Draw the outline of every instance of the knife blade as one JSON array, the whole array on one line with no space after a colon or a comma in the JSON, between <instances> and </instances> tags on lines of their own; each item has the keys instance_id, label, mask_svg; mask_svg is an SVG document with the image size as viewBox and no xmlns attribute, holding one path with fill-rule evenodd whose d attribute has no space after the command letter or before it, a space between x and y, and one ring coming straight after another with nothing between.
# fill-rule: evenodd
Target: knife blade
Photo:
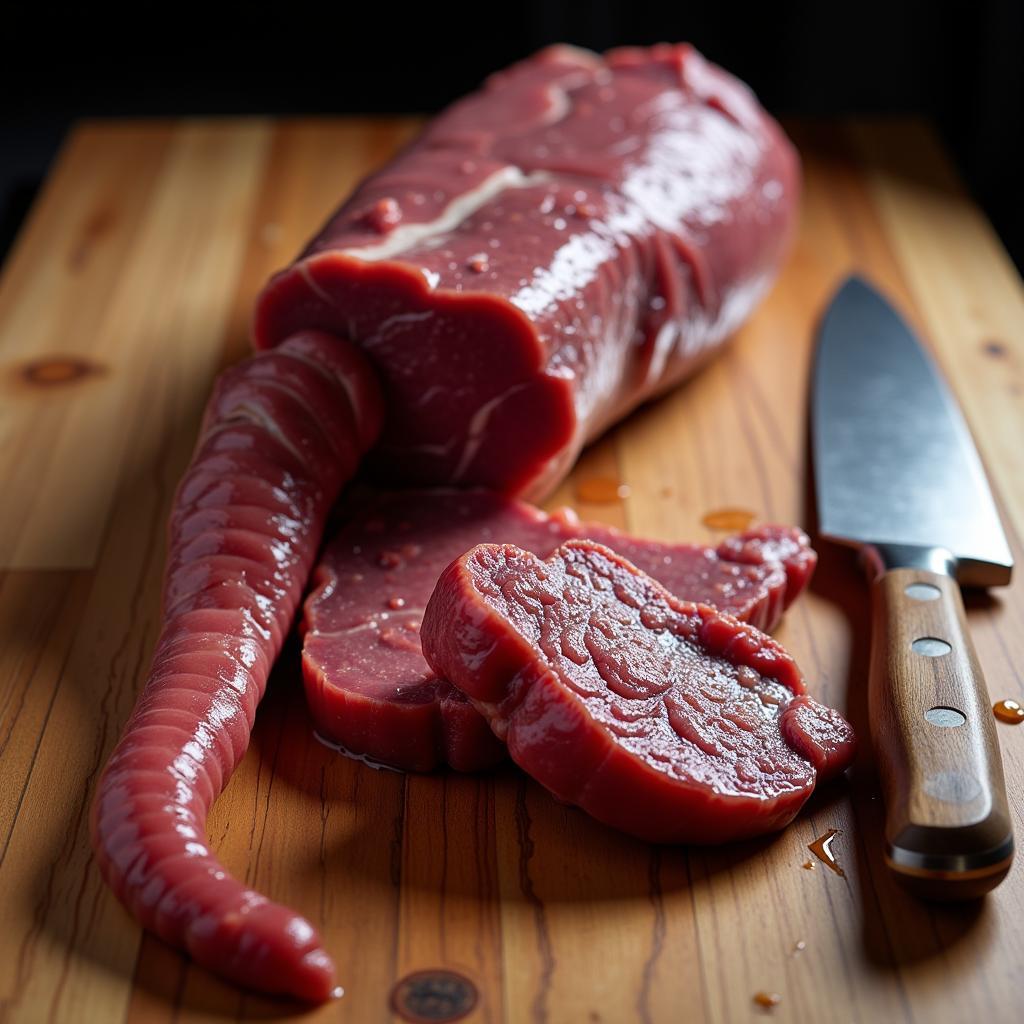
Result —
<instances>
[{"instance_id":1,"label":"knife blade","mask_svg":"<svg viewBox=\"0 0 1024 1024\"><path fill-rule=\"evenodd\" d=\"M934 362L894 308L866 281L852 276L840 286L821 320L812 383L811 430L819 530L821 537L860 548L871 581L872 635L869 680L869 720L886 806L886 862L918 894L935 898L972 898L996 886L1010 868L1014 842L993 718L984 678L969 636L959 585L1006 586L1012 577L1012 557L980 459L961 412Z\"/></svg>"}]
</instances>

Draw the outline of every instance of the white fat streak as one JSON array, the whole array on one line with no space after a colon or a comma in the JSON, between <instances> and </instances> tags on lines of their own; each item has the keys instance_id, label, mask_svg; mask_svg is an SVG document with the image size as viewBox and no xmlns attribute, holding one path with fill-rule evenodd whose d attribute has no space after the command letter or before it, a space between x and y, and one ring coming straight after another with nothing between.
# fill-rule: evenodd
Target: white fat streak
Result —
<instances>
[{"instance_id":1,"label":"white fat streak","mask_svg":"<svg viewBox=\"0 0 1024 1024\"><path fill-rule=\"evenodd\" d=\"M668 361L670 354L675 350L680 334L680 323L675 319L668 319L659 329L656 335L653 351L645 383L645 387L653 387L660 380Z\"/></svg>"},{"instance_id":2,"label":"white fat streak","mask_svg":"<svg viewBox=\"0 0 1024 1024\"><path fill-rule=\"evenodd\" d=\"M397 226L381 243L342 250L346 255L369 262L388 259L433 237L449 232L458 226L497 195L505 190L531 187L551 180L551 175L545 172L526 173L516 166L505 166L494 172L473 189L461 194L451 201L438 217L431 221Z\"/></svg>"},{"instance_id":3,"label":"white fat streak","mask_svg":"<svg viewBox=\"0 0 1024 1024\"><path fill-rule=\"evenodd\" d=\"M572 105L567 89L560 85L554 84L548 88L549 109L545 112L542 122L543 125L548 127L565 119L571 111Z\"/></svg>"},{"instance_id":4,"label":"white fat streak","mask_svg":"<svg viewBox=\"0 0 1024 1024\"><path fill-rule=\"evenodd\" d=\"M301 276L309 289L319 298L328 305L334 305L334 301L331 295L314 280L306 263L303 261L297 264L298 269Z\"/></svg>"},{"instance_id":5,"label":"white fat streak","mask_svg":"<svg viewBox=\"0 0 1024 1024\"><path fill-rule=\"evenodd\" d=\"M305 465L305 455L285 437L278 423L260 406L241 401L232 411L228 418L216 421L201 435L204 439L237 426L240 422L249 423L262 428L295 456L296 460Z\"/></svg>"},{"instance_id":6,"label":"white fat streak","mask_svg":"<svg viewBox=\"0 0 1024 1024\"><path fill-rule=\"evenodd\" d=\"M379 630L383 627L397 623L421 620L426 609L419 607L406 607L399 610L383 611L371 613L371 617L365 621L336 630L311 630L309 634L321 638L326 638L347 636ZM336 587L329 591L325 589L318 595L321 601L335 591Z\"/></svg>"},{"instance_id":7,"label":"white fat streak","mask_svg":"<svg viewBox=\"0 0 1024 1024\"><path fill-rule=\"evenodd\" d=\"M365 349L371 350L387 339L393 328L407 324L427 321L435 315L434 309L421 312L411 312L392 315L383 321L374 329L373 333L363 339L362 344Z\"/></svg>"},{"instance_id":8,"label":"white fat streak","mask_svg":"<svg viewBox=\"0 0 1024 1024\"><path fill-rule=\"evenodd\" d=\"M470 422L467 440L457 467L453 476L454 481L462 479L476 455L482 443L489 419L500 405L510 397L529 386L530 382L525 382L515 385L481 405L474 414Z\"/></svg>"}]
</instances>

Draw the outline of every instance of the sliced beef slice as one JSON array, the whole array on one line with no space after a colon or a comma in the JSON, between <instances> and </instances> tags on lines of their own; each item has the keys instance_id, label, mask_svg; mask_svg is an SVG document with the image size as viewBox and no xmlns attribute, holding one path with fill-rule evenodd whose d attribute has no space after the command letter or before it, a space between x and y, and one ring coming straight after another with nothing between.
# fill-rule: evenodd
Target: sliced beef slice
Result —
<instances>
[{"instance_id":1,"label":"sliced beef slice","mask_svg":"<svg viewBox=\"0 0 1024 1024\"><path fill-rule=\"evenodd\" d=\"M717 549L691 544L669 544L636 539L604 525L583 523L568 509L549 516L532 506L484 491L423 490L364 497L344 511L345 521L326 550L314 577L314 588L305 605L303 665L308 700L319 734L349 751L398 768L425 771L445 762L462 771L483 770L504 759L505 749L464 695L432 671L421 654L419 632L423 611L440 574L451 561L480 542L509 542L544 557L571 537L586 537L606 544L655 577L677 596L712 604L764 629L774 628L787 604L806 586L816 559L804 533L793 528L764 526L726 541Z\"/></svg>"},{"instance_id":2,"label":"sliced beef slice","mask_svg":"<svg viewBox=\"0 0 1024 1024\"><path fill-rule=\"evenodd\" d=\"M794 662L778 643L750 625L707 605L680 601L640 569L602 545L574 539L543 560L513 545L480 545L446 568L426 608L421 633L423 652L434 670L459 686L505 742L512 759L562 801L577 804L603 822L650 841L714 843L772 832L791 822L817 782L847 767L855 747L851 728L839 714L812 701Z\"/></svg>"}]
</instances>

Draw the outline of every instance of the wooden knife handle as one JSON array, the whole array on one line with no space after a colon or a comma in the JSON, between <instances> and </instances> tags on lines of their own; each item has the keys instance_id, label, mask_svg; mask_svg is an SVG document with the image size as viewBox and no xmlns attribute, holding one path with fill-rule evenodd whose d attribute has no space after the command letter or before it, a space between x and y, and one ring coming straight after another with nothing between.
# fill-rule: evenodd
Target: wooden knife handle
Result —
<instances>
[{"instance_id":1,"label":"wooden knife handle","mask_svg":"<svg viewBox=\"0 0 1024 1024\"><path fill-rule=\"evenodd\" d=\"M886 857L890 867L918 894L937 899L974 898L994 888L1006 875L1013 857L1013 834L992 710L984 679L969 636L959 584L950 576L922 569L895 568L882 572L872 584L873 626L868 709L886 805Z\"/></svg>"}]
</instances>

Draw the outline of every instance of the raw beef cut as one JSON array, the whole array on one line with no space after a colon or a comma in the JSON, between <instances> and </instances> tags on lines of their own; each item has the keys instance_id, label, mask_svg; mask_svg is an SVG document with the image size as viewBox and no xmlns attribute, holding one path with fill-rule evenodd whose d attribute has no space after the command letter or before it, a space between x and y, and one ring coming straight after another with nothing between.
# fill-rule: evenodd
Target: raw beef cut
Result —
<instances>
[{"instance_id":1,"label":"raw beef cut","mask_svg":"<svg viewBox=\"0 0 1024 1024\"><path fill-rule=\"evenodd\" d=\"M787 606L807 584L816 559L804 533L794 528L762 526L722 542L719 548L638 540L600 523L583 523L567 508L549 516L525 503L483 491L425 490L376 495L353 504L344 513L344 522L314 572L314 588L305 605L303 663L308 701L319 735L353 753L405 770L427 771L444 762L464 772L489 768L505 757L505 751L484 720L461 693L431 671L420 651L419 630L424 608L441 572L451 561L480 542L509 542L544 557L569 538L584 537L606 544L656 578L679 598L712 604L761 629L773 629Z\"/></svg>"},{"instance_id":2,"label":"raw beef cut","mask_svg":"<svg viewBox=\"0 0 1024 1024\"><path fill-rule=\"evenodd\" d=\"M233 880L211 854L203 832L206 812L245 750L256 705L307 580L331 505L359 466L401 484L484 485L505 493L538 493L556 484L585 442L635 406L689 374L744 319L779 268L793 227L799 176L794 149L744 86L684 45L596 54L556 46L502 73L437 119L387 167L365 181L297 261L267 284L254 315L254 337L261 354L225 374L210 401L196 454L174 501L165 587L165 621L140 701L98 787L92 836L103 875L140 922L214 971L248 985L319 1001L333 989L334 967L308 922Z\"/></svg>"},{"instance_id":3,"label":"raw beef cut","mask_svg":"<svg viewBox=\"0 0 1024 1024\"><path fill-rule=\"evenodd\" d=\"M796 665L780 645L757 629L709 606L680 601L643 572L601 544L574 539L543 560L512 545L480 545L457 560L443 573L424 613L422 649L433 669L466 693L506 744L512 759L560 799L578 805L603 822L650 841L712 843L753 836L781 828L792 820L819 780L827 778L848 766L854 750L853 732L840 714L810 700Z\"/></svg>"},{"instance_id":4,"label":"raw beef cut","mask_svg":"<svg viewBox=\"0 0 1024 1024\"><path fill-rule=\"evenodd\" d=\"M387 402L384 433L372 456L377 473L402 482L475 484L510 493L542 494L563 476L584 444L639 403L677 383L715 350L749 313L775 276L794 224L799 171L793 147L744 86L685 45L611 51L603 58L571 47L553 47L492 77L481 91L453 105L387 167L367 180L330 220L295 264L269 282L256 308L255 335L259 347L275 346L300 328L318 327L352 339L364 350L380 376Z\"/></svg>"}]
</instances>

